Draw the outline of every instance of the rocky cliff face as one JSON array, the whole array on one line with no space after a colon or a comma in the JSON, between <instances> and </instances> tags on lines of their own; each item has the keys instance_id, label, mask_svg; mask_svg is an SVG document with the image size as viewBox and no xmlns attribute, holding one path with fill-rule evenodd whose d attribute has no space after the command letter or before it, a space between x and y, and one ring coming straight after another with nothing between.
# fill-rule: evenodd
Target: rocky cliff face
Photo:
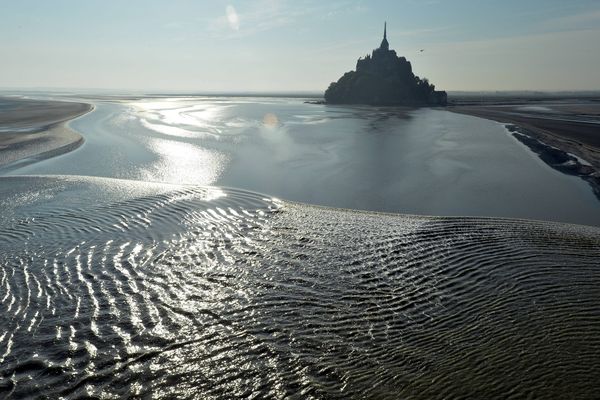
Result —
<instances>
[{"instance_id":1,"label":"rocky cliff face","mask_svg":"<svg viewBox=\"0 0 600 400\"><path fill-rule=\"evenodd\" d=\"M413 74L411 64L403 57L397 57L395 50L387 50L387 41L384 35L384 40L379 48L373 51L372 55L357 60L356 70L345 73L337 82L333 82L325 92L325 99L327 103L338 104L400 105L432 105L441 106L446 105L447 96L445 91L435 91L435 87L429 83L427 79L421 79Z\"/></svg>"}]
</instances>

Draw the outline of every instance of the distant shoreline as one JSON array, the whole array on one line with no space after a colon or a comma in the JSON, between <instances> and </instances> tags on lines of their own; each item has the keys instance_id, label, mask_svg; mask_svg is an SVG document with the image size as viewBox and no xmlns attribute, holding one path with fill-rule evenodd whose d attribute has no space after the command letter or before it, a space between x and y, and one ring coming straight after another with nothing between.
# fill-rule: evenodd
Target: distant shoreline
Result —
<instances>
[{"instance_id":1,"label":"distant shoreline","mask_svg":"<svg viewBox=\"0 0 600 400\"><path fill-rule=\"evenodd\" d=\"M19 98L0 97L0 169L4 171L49 158L74 150L84 143L84 138L78 133L68 127L67 123L71 120L89 112L94 108L91 104L63 101L32 100Z\"/></svg>"}]
</instances>

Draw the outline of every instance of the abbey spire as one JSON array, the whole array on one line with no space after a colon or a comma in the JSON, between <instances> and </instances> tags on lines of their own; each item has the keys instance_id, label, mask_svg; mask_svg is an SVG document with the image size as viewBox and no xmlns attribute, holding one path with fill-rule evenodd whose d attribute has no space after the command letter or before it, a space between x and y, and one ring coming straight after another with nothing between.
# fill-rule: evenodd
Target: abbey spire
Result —
<instances>
[{"instance_id":1,"label":"abbey spire","mask_svg":"<svg viewBox=\"0 0 600 400\"><path fill-rule=\"evenodd\" d=\"M386 28L387 22L384 22L384 34L383 39L380 46L380 49L389 50L389 44L387 40Z\"/></svg>"}]
</instances>

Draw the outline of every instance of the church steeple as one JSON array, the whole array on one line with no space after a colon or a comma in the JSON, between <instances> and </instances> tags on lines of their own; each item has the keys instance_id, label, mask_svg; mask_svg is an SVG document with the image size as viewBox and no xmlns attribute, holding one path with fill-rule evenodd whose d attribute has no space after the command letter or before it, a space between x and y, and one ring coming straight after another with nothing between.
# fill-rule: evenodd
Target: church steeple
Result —
<instances>
[{"instance_id":1,"label":"church steeple","mask_svg":"<svg viewBox=\"0 0 600 400\"><path fill-rule=\"evenodd\" d=\"M384 34L383 39L380 46L380 49L387 50L389 50L389 44L387 40L387 36L386 32L387 28L387 22L384 22Z\"/></svg>"}]
</instances>

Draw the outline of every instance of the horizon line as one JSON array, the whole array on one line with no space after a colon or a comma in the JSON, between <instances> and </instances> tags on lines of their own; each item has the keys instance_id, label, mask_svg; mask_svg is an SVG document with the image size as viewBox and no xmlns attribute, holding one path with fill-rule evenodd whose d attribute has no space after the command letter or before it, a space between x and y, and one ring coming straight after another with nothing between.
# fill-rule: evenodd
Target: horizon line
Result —
<instances>
[{"instance_id":1,"label":"horizon line","mask_svg":"<svg viewBox=\"0 0 600 400\"><path fill-rule=\"evenodd\" d=\"M225 90L185 90L163 89L151 89L147 90L139 89L93 88L53 87L0 87L0 91L35 92L71 92L92 94L95 92L102 92L106 94L162 96L167 95L179 96L184 95L200 96L207 95L230 96L262 96L275 95L279 96L286 95L292 96L323 97L323 90ZM595 94L600 95L600 88L598 89L491 89L466 89L445 90L449 94L511 94L523 93L526 94L574 94L578 93L585 94Z\"/></svg>"}]
</instances>

